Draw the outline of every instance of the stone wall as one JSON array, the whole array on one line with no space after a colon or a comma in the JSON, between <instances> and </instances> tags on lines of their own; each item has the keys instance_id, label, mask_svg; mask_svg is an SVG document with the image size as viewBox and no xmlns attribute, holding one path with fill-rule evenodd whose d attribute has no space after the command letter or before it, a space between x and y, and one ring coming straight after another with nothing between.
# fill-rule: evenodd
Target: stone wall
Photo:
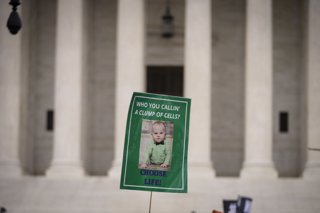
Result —
<instances>
[{"instance_id":1,"label":"stone wall","mask_svg":"<svg viewBox=\"0 0 320 213\"><path fill-rule=\"evenodd\" d=\"M91 26L89 37L90 39L89 44L89 78L88 101L89 105L88 110L88 131L86 168L89 174L98 175L105 175L110 167L114 156L114 139L115 87L115 62L116 40L116 26L117 4L117 0L108 1L100 0L96 0L89 3L92 5L91 19L88 21Z\"/></svg>"},{"instance_id":2,"label":"stone wall","mask_svg":"<svg viewBox=\"0 0 320 213\"><path fill-rule=\"evenodd\" d=\"M55 44L56 22L56 1L44 0L36 0L33 7L38 9L32 11L35 17L33 21L33 27L31 46L31 53L30 58L31 64L29 72L29 90L30 92L29 96L30 100L29 107L29 119L30 131L27 133L30 135L28 144L33 147L33 152L28 154L32 161L32 165L29 172L36 174L43 174L50 164L52 156L53 132L46 129L46 115L48 110L53 110L54 106L54 77L55 55Z\"/></svg>"},{"instance_id":3,"label":"stone wall","mask_svg":"<svg viewBox=\"0 0 320 213\"><path fill-rule=\"evenodd\" d=\"M273 51L274 69L274 118L274 136L274 159L276 163L276 167L281 176L295 176L300 175L301 171L301 134L302 122L300 113L300 109L302 98L302 83L304 70L302 66L303 48L303 8L302 1L298 0L292 1L274 1L273 10L274 19L273 21L274 39L273 43L274 47ZM289 112L289 128L287 133L283 133L279 132L279 111Z\"/></svg>"},{"instance_id":4,"label":"stone wall","mask_svg":"<svg viewBox=\"0 0 320 213\"><path fill-rule=\"evenodd\" d=\"M244 143L244 114L245 38L246 0L213 0L212 5L212 46L213 50L212 63L212 93L211 156L218 176L238 176L242 166ZM281 176L297 176L301 171L300 115L302 62L302 6L301 0L289 1L290 0L274 1L273 8L273 33L274 39L273 43L274 77L274 157L277 168ZM105 175L111 166L114 154L115 72L116 32L117 1L94 0L89 2L90 8L87 18L88 24L88 119L87 126L88 132L87 141L84 145L86 171L92 175ZM34 0L33 23L32 28L30 57L29 94L28 145L34 147L27 152L29 162L26 166L29 173L43 175L50 164L52 154L53 132L46 130L46 112L54 108L54 79L56 16L56 1L48 0ZM161 18L165 11L165 0L146 0L146 65L167 66L173 65L184 66L184 36L185 0L171 0L171 12L175 19L175 34L174 38L166 39L161 37ZM279 111L287 111L289 115L289 132L284 134L278 132L278 117Z\"/></svg>"},{"instance_id":5,"label":"stone wall","mask_svg":"<svg viewBox=\"0 0 320 213\"><path fill-rule=\"evenodd\" d=\"M212 73L212 120L211 151L215 169L217 175L223 175L238 176L242 165L243 157L244 135L244 72L245 40L245 1L234 1L230 0L224 1L218 0L213 2L212 6L213 20L213 55L212 60L213 64Z\"/></svg>"}]
</instances>

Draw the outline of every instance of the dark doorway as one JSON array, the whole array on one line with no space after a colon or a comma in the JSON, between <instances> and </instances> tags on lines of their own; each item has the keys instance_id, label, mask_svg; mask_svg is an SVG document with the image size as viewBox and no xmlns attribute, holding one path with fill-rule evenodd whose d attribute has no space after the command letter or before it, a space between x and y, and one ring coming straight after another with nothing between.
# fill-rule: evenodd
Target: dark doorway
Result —
<instances>
[{"instance_id":1,"label":"dark doorway","mask_svg":"<svg viewBox=\"0 0 320 213\"><path fill-rule=\"evenodd\" d=\"M147 69L147 92L149 93L153 93L169 95L178 96L183 96L183 67L181 66L148 66Z\"/></svg>"}]
</instances>

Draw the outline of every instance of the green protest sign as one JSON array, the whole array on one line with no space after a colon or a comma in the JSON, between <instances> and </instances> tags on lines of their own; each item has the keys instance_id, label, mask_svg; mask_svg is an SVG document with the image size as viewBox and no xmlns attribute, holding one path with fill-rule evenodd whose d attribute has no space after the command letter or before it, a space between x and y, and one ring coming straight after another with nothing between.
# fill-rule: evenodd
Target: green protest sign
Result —
<instances>
[{"instance_id":1,"label":"green protest sign","mask_svg":"<svg viewBox=\"0 0 320 213\"><path fill-rule=\"evenodd\" d=\"M191 100L186 98L172 96L143 93L134 93L131 100L128 114L122 168L120 188L125 189L166 192L187 193L187 165L188 135L190 108Z\"/></svg>"}]
</instances>

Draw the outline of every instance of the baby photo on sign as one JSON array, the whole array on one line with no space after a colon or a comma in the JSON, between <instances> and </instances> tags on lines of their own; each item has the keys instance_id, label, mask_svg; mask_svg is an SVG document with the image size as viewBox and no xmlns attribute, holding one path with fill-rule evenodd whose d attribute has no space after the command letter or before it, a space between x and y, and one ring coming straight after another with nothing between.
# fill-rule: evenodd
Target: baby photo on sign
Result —
<instances>
[{"instance_id":1,"label":"baby photo on sign","mask_svg":"<svg viewBox=\"0 0 320 213\"><path fill-rule=\"evenodd\" d=\"M173 122L167 122L156 120L142 120L141 139L140 143L139 166L140 169L155 170L159 170L168 171L171 166L172 151L173 135Z\"/></svg>"}]
</instances>

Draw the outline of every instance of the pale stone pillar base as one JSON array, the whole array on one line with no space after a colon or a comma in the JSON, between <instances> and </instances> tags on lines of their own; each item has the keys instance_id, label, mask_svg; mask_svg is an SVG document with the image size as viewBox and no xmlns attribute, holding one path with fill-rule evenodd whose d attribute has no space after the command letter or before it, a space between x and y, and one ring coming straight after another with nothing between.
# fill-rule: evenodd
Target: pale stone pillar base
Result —
<instances>
[{"instance_id":1,"label":"pale stone pillar base","mask_svg":"<svg viewBox=\"0 0 320 213\"><path fill-rule=\"evenodd\" d=\"M120 161L114 161L111 168L108 172L108 177L114 179L119 179L120 181L121 173L122 165Z\"/></svg>"},{"instance_id":2,"label":"pale stone pillar base","mask_svg":"<svg viewBox=\"0 0 320 213\"><path fill-rule=\"evenodd\" d=\"M272 156L272 147L273 143L272 132L272 117L273 95L272 91L273 87L272 46L272 0L247 0L246 42L246 73L245 80L246 84L245 91L246 95L245 100L245 159L240 176L241 178L274 179L278 176L273 163Z\"/></svg>"},{"instance_id":3,"label":"pale stone pillar base","mask_svg":"<svg viewBox=\"0 0 320 213\"><path fill-rule=\"evenodd\" d=\"M86 102L87 80L87 74L85 56L85 33L87 29L84 24L86 20L85 12L86 6L85 0L69 0L67 1L59 0L57 10L57 22L55 76L55 92L54 96L55 122L53 154L51 166L46 173L48 177L83 177L85 173L82 160L83 156L82 148L86 139Z\"/></svg>"},{"instance_id":4,"label":"pale stone pillar base","mask_svg":"<svg viewBox=\"0 0 320 213\"><path fill-rule=\"evenodd\" d=\"M5 162L1 161L0 164L0 178L11 178L22 177L23 172L19 163L17 162Z\"/></svg>"},{"instance_id":5,"label":"pale stone pillar base","mask_svg":"<svg viewBox=\"0 0 320 213\"><path fill-rule=\"evenodd\" d=\"M83 177L85 176L85 173L83 167L77 163L65 162L61 162L57 163L53 163L52 165L46 173L46 176L49 177L64 177L62 178L68 177L72 178Z\"/></svg>"},{"instance_id":6,"label":"pale stone pillar base","mask_svg":"<svg viewBox=\"0 0 320 213\"><path fill-rule=\"evenodd\" d=\"M320 163L313 163L315 164L310 163L308 164L307 164L303 174L303 178L307 180L320 180Z\"/></svg>"},{"instance_id":7,"label":"pale stone pillar base","mask_svg":"<svg viewBox=\"0 0 320 213\"><path fill-rule=\"evenodd\" d=\"M208 178L209 179L215 178L215 171L213 168L211 163L189 163L188 168L188 175L189 179L200 179L198 178L204 179Z\"/></svg>"},{"instance_id":8,"label":"pale stone pillar base","mask_svg":"<svg viewBox=\"0 0 320 213\"><path fill-rule=\"evenodd\" d=\"M191 99L190 123L189 134L189 152L188 157L189 167L189 178L215 178L215 173L212 164L210 155L211 137L211 84L212 62L212 45L211 36L212 32L211 15L211 0L186 0L185 38L185 85L184 83L185 96Z\"/></svg>"},{"instance_id":9,"label":"pale stone pillar base","mask_svg":"<svg viewBox=\"0 0 320 213\"><path fill-rule=\"evenodd\" d=\"M320 75L319 71L320 67L320 60L319 62L320 53L319 49L320 45L319 37L320 33L320 28L319 24L320 20L320 16L319 12L320 8L320 1L316 0L310 0L308 6L308 13L307 52L307 61L306 65L307 69L306 76L306 101L306 131L307 155L307 160L305 169L303 174L303 178L308 179L313 179L320 180L320 112L319 113L320 105L320 87L319 83L320 79Z\"/></svg>"},{"instance_id":10,"label":"pale stone pillar base","mask_svg":"<svg viewBox=\"0 0 320 213\"><path fill-rule=\"evenodd\" d=\"M241 178L256 179L275 179L278 177L278 173L272 164L268 163L245 163L241 171L240 176Z\"/></svg>"},{"instance_id":11,"label":"pale stone pillar base","mask_svg":"<svg viewBox=\"0 0 320 213\"><path fill-rule=\"evenodd\" d=\"M11 9L7 1L0 1L0 19L3 24L0 33L0 110L0 177L18 177L22 175L22 170L19 157L20 155L19 150L21 150L20 143L23 139L23 121L22 112L25 108L25 104L23 101L23 95L25 78L22 72L28 70L21 69L23 60L22 59L22 36L21 30L17 35L11 35L6 27L4 27L4 23L9 17Z\"/></svg>"},{"instance_id":12,"label":"pale stone pillar base","mask_svg":"<svg viewBox=\"0 0 320 213\"><path fill-rule=\"evenodd\" d=\"M320 180L320 151L315 151L311 150L313 151L308 151L308 159L306 164L305 169L303 173L303 177L304 179L313 180Z\"/></svg>"},{"instance_id":13,"label":"pale stone pillar base","mask_svg":"<svg viewBox=\"0 0 320 213\"><path fill-rule=\"evenodd\" d=\"M122 164L126 125L126 120L131 97L134 92L143 92L145 83L145 61L144 63L145 55L145 0L119 0L118 3L117 26L117 43L116 68L117 66L116 75L116 80L115 121L115 154L111 169L107 172L110 178L116 178L120 179L121 169Z\"/></svg>"}]
</instances>

